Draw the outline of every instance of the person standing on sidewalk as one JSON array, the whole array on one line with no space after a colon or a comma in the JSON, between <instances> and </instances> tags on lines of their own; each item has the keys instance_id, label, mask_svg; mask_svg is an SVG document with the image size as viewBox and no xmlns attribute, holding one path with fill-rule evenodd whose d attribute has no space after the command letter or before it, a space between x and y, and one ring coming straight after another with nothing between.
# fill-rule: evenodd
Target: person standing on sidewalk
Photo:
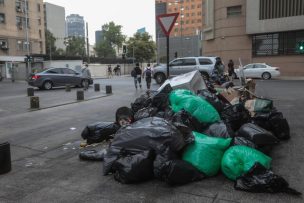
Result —
<instances>
[{"instance_id":1,"label":"person standing on sidewalk","mask_svg":"<svg viewBox=\"0 0 304 203\"><path fill-rule=\"evenodd\" d=\"M112 68L110 63L108 66L108 78L112 78L113 77L112 72Z\"/></svg>"},{"instance_id":2,"label":"person standing on sidewalk","mask_svg":"<svg viewBox=\"0 0 304 203\"><path fill-rule=\"evenodd\" d=\"M146 68L144 70L143 75L143 79L146 78L147 91L148 90L150 90L151 83L152 79L153 71L151 67L150 68L150 63L148 63Z\"/></svg>"},{"instance_id":3,"label":"person standing on sidewalk","mask_svg":"<svg viewBox=\"0 0 304 203\"><path fill-rule=\"evenodd\" d=\"M234 69L234 61L233 63L232 59L230 59L228 65L228 73L230 81L232 81L233 78L235 74Z\"/></svg>"},{"instance_id":4,"label":"person standing on sidewalk","mask_svg":"<svg viewBox=\"0 0 304 203\"><path fill-rule=\"evenodd\" d=\"M139 83L139 87L142 88L141 81L142 71L139 66L139 63L136 63L136 65L133 70L132 69L131 75L134 79L135 88L137 89L137 83Z\"/></svg>"}]
</instances>

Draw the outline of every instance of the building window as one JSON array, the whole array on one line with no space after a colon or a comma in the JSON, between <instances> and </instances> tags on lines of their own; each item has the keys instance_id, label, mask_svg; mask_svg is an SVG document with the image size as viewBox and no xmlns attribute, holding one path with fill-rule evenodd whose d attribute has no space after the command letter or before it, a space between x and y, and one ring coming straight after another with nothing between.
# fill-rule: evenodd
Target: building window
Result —
<instances>
[{"instance_id":1,"label":"building window","mask_svg":"<svg viewBox=\"0 0 304 203\"><path fill-rule=\"evenodd\" d=\"M0 5L4 5L4 0L0 0Z\"/></svg>"},{"instance_id":2,"label":"building window","mask_svg":"<svg viewBox=\"0 0 304 203\"><path fill-rule=\"evenodd\" d=\"M41 6L38 2L37 7L37 11L40 12L41 12Z\"/></svg>"},{"instance_id":3,"label":"building window","mask_svg":"<svg viewBox=\"0 0 304 203\"><path fill-rule=\"evenodd\" d=\"M242 6L241 5L237 6L227 7L227 17L229 17L240 16L242 12L241 13Z\"/></svg>"},{"instance_id":4,"label":"building window","mask_svg":"<svg viewBox=\"0 0 304 203\"><path fill-rule=\"evenodd\" d=\"M304 15L304 8L303 10L304 5L304 1L302 0L288 0L290 1L282 0L275 0L277 1L269 0L260 0L259 17L260 20L278 18L288 17L293 16L297 16Z\"/></svg>"},{"instance_id":5,"label":"building window","mask_svg":"<svg viewBox=\"0 0 304 203\"><path fill-rule=\"evenodd\" d=\"M1 13L0 14L0 24L4 24L5 22L5 14Z\"/></svg>"},{"instance_id":6,"label":"building window","mask_svg":"<svg viewBox=\"0 0 304 203\"><path fill-rule=\"evenodd\" d=\"M197 15L200 16L201 16L202 12L197 12Z\"/></svg>"},{"instance_id":7,"label":"building window","mask_svg":"<svg viewBox=\"0 0 304 203\"><path fill-rule=\"evenodd\" d=\"M39 28L39 36L41 40L42 37L42 32Z\"/></svg>"},{"instance_id":8,"label":"building window","mask_svg":"<svg viewBox=\"0 0 304 203\"><path fill-rule=\"evenodd\" d=\"M41 25L42 23L41 18L39 18L38 21L38 25Z\"/></svg>"},{"instance_id":9,"label":"building window","mask_svg":"<svg viewBox=\"0 0 304 203\"><path fill-rule=\"evenodd\" d=\"M252 38L252 52L253 56L261 56L282 55L290 55L299 54L298 49L297 51L297 46L299 42L304 41L304 30L300 31L286 32L276 33L266 34L254 35Z\"/></svg>"}]
</instances>

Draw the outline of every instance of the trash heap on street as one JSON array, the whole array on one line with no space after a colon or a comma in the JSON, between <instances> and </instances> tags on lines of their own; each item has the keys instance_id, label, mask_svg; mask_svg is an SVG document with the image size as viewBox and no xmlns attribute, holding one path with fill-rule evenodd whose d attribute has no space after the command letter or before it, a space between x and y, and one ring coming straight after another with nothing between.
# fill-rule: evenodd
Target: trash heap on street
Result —
<instances>
[{"instance_id":1,"label":"trash heap on street","mask_svg":"<svg viewBox=\"0 0 304 203\"><path fill-rule=\"evenodd\" d=\"M205 178L215 176L221 172L229 179L233 181L235 189L252 192L268 192L273 193L284 192L296 195L302 194L290 188L286 180L271 171L271 159L269 153L273 146L278 145L281 140L286 140L290 138L290 132L288 123L281 112L274 107L272 100L261 98L254 95L254 80L247 83L252 87L234 87L233 82L226 82L220 86L203 79L197 70L168 80L156 91L147 93L139 97L131 104L131 108L123 106L116 111L116 122L99 122L87 125L80 136L90 144L111 140L107 149L102 151L86 150L80 152L79 157L84 160L94 160L103 161L103 175L113 174L115 179L122 183L136 183L156 178L172 185L179 185L201 180Z\"/></svg>"}]
</instances>

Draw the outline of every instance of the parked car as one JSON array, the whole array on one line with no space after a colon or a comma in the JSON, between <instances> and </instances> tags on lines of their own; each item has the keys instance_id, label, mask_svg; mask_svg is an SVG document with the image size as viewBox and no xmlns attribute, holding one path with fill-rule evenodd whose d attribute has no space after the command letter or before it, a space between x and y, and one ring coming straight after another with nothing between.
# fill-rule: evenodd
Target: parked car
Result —
<instances>
[{"instance_id":1,"label":"parked car","mask_svg":"<svg viewBox=\"0 0 304 203\"><path fill-rule=\"evenodd\" d=\"M173 77L182 74L197 70L204 76L208 78L210 77L214 68L215 64L217 60L222 60L218 57L206 57L203 56L199 57L189 57L177 58L171 61L169 64L170 77ZM153 78L155 79L156 83L161 84L167 79L167 64L163 64L158 66L154 67L153 72Z\"/></svg>"},{"instance_id":2,"label":"parked car","mask_svg":"<svg viewBox=\"0 0 304 203\"><path fill-rule=\"evenodd\" d=\"M250 78L261 78L266 80L271 78L280 76L280 72L278 67L273 67L265 63L254 63L243 66L243 68L244 76ZM239 77L240 73L240 71L239 69L235 69L235 73L234 77L236 78Z\"/></svg>"},{"instance_id":3,"label":"parked car","mask_svg":"<svg viewBox=\"0 0 304 203\"><path fill-rule=\"evenodd\" d=\"M88 80L88 78L83 76L83 74L75 71L69 68L50 68L39 73L33 74L29 77L28 84L35 87L42 89L50 90L54 87L64 86L68 84L70 85L84 87L85 85L86 80Z\"/></svg>"}]
</instances>

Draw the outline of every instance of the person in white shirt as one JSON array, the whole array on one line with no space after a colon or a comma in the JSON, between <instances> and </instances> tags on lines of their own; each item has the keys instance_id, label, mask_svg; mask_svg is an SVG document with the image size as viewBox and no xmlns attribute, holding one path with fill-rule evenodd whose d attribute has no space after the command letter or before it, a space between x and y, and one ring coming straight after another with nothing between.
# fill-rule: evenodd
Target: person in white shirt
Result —
<instances>
[{"instance_id":1,"label":"person in white shirt","mask_svg":"<svg viewBox=\"0 0 304 203\"><path fill-rule=\"evenodd\" d=\"M143 78L146 78L146 81L147 89L150 90L151 83L153 74L153 70L151 66L150 68L150 63L148 63L146 68L144 69L143 74Z\"/></svg>"}]
</instances>

